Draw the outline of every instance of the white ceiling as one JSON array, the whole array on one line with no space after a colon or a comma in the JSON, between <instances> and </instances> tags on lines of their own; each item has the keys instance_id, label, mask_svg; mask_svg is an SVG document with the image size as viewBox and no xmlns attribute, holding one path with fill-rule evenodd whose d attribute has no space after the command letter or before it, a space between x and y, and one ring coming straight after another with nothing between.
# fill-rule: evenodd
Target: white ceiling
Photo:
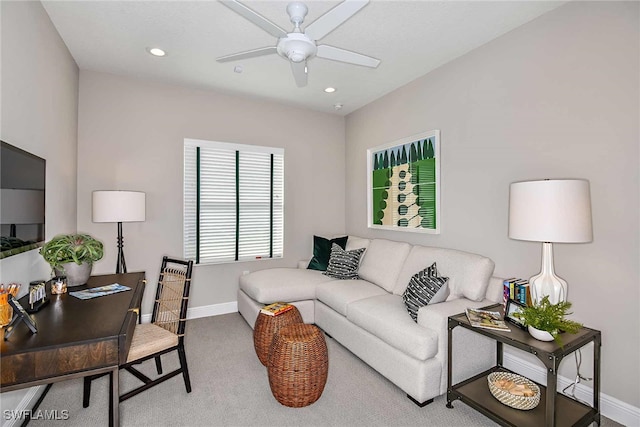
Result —
<instances>
[{"instance_id":1,"label":"white ceiling","mask_svg":"<svg viewBox=\"0 0 640 427\"><path fill-rule=\"evenodd\" d=\"M288 62L277 55L273 55L220 64L214 59L227 54L276 45L275 38L216 1L43 1L46 11L81 69L99 71L262 98L332 113L347 114L409 82L564 3L555 1L372 1L361 11L319 42L382 59L378 69L373 69L316 58L309 60L309 84L301 89L296 86ZM286 13L287 1L244 1L246 5L288 31L293 27ZM336 5L339 1L306 1L309 11L304 24L309 24ZM156 58L145 52L147 47L160 47L169 53L165 58ZM323 93L326 86L338 88L334 94ZM235 65L242 65L243 73L233 72ZM333 108L338 102L344 106L339 112Z\"/></svg>"}]
</instances>

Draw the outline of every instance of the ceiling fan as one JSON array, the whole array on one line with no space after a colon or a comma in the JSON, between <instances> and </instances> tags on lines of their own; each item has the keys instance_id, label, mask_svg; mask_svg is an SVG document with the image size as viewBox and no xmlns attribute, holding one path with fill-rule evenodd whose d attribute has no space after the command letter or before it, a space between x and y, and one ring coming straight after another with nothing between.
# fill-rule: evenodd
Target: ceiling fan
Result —
<instances>
[{"instance_id":1,"label":"ceiling fan","mask_svg":"<svg viewBox=\"0 0 640 427\"><path fill-rule=\"evenodd\" d=\"M303 87L307 85L307 60L316 57L368 67L375 68L379 65L380 60L369 56L328 45L317 45L316 42L324 37L346 21L368 4L369 0L345 0L307 26L303 30L301 26L308 11L307 7L304 3L298 2L289 3L286 10L295 28L289 33L253 10L236 0L227 0L220 2L278 39L277 45L250 50L217 58L218 63L262 56L276 53L290 62L294 78L298 87Z\"/></svg>"}]
</instances>

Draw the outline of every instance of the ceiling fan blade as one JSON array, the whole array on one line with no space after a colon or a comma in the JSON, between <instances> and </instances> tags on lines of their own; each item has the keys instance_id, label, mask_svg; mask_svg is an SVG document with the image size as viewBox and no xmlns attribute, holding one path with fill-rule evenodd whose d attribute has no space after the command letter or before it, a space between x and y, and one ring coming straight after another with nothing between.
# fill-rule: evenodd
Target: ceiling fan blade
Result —
<instances>
[{"instance_id":1,"label":"ceiling fan blade","mask_svg":"<svg viewBox=\"0 0 640 427\"><path fill-rule=\"evenodd\" d=\"M378 59L343 49L327 45L318 45L316 56L320 58L343 62L351 64L365 66L365 67L376 68L382 62Z\"/></svg>"},{"instance_id":2,"label":"ceiling fan blade","mask_svg":"<svg viewBox=\"0 0 640 427\"><path fill-rule=\"evenodd\" d=\"M265 48L260 48L243 52L228 55L220 57L215 60L218 62L227 62L236 60L252 58L277 53L277 47L263 47Z\"/></svg>"},{"instance_id":3,"label":"ceiling fan blade","mask_svg":"<svg viewBox=\"0 0 640 427\"><path fill-rule=\"evenodd\" d=\"M303 87L307 85L307 81L308 79L306 61L296 63L291 61L291 67L296 84L299 87Z\"/></svg>"},{"instance_id":4,"label":"ceiling fan blade","mask_svg":"<svg viewBox=\"0 0 640 427\"><path fill-rule=\"evenodd\" d=\"M272 35L279 38L286 36L287 32L274 23L269 20L238 1L232 0L221 1L221 3L245 18Z\"/></svg>"},{"instance_id":5,"label":"ceiling fan blade","mask_svg":"<svg viewBox=\"0 0 640 427\"><path fill-rule=\"evenodd\" d=\"M344 1L317 19L306 27L304 33L311 39L316 41L321 39L331 32L354 15L361 9L368 4L369 0L344 0Z\"/></svg>"}]
</instances>

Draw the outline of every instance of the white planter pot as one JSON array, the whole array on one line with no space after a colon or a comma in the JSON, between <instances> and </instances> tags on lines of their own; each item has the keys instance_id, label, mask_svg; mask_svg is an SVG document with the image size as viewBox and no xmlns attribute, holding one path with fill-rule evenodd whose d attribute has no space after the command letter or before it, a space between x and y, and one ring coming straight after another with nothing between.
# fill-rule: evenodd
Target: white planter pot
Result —
<instances>
[{"instance_id":1,"label":"white planter pot","mask_svg":"<svg viewBox=\"0 0 640 427\"><path fill-rule=\"evenodd\" d=\"M553 341L554 339L552 335L549 332L540 330L535 328L531 326L528 326L528 331L530 335L537 339L541 341Z\"/></svg>"}]
</instances>

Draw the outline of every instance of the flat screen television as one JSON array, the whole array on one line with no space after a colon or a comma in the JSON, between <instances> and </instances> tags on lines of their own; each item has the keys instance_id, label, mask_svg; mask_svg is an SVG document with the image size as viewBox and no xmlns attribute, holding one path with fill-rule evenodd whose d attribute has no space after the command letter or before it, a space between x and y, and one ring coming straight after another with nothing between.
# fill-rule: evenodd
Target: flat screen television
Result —
<instances>
[{"instance_id":1,"label":"flat screen television","mask_svg":"<svg viewBox=\"0 0 640 427\"><path fill-rule=\"evenodd\" d=\"M45 182L46 160L0 140L0 241L1 245L0 254L0 259L39 247L44 242L45 234Z\"/></svg>"}]
</instances>

